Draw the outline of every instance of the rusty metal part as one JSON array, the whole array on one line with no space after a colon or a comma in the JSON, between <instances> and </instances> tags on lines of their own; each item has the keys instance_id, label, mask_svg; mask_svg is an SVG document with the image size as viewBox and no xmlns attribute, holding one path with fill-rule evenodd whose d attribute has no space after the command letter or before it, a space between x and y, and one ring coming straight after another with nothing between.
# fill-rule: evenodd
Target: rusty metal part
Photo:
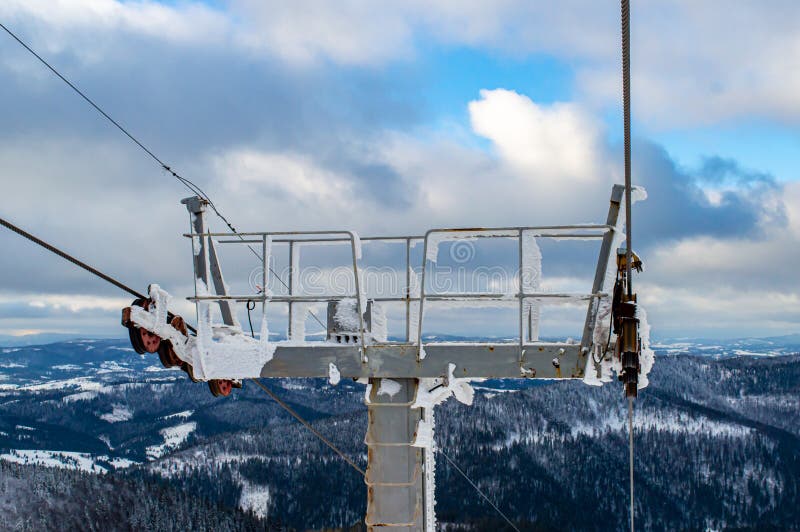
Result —
<instances>
[{"instance_id":1,"label":"rusty metal part","mask_svg":"<svg viewBox=\"0 0 800 532\"><path fill-rule=\"evenodd\" d=\"M151 353L155 353L158 351L162 341L161 337L143 328L139 327L137 330L143 346L146 352Z\"/></svg>"},{"instance_id":2,"label":"rusty metal part","mask_svg":"<svg viewBox=\"0 0 800 532\"><path fill-rule=\"evenodd\" d=\"M191 365L185 362L182 362L181 367L181 368L189 377L193 382L200 382L200 380L194 377L193 369Z\"/></svg>"},{"instance_id":3,"label":"rusty metal part","mask_svg":"<svg viewBox=\"0 0 800 532\"><path fill-rule=\"evenodd\" d=\"M622 371L618 378L623 382L625 390L625 396L631 398L637 396L640 367L641 340L639 334L639 320L635 317L636 309L635 303L631 302L626 302L621 305L621 309L624 315L619 318L621 323L621 335L618 339Z\"/></svg>"},{"instance_id":4,"label":"rusty metal part","mask_svg":"<svg viewBox=\"0 0 800 532\"><path fill-rule=\"evenodd\" d=\"M627 251L625 248L621 248L618 252L617 261L619 271L623 272L627 274ZM639 256L634 252L632 252L631 263L632 269L640 273L642 272L644 267L643 262Z\"/></svg>"},{"instance_id":5,"label":"rusty metal part","mask_svg":"<svg viewBox=\"0 0 800 532\"><path fill-rule=\"evenodd\" d=\"M140 354L157 352L162 342L160 337L142 328L136 326L130 319L131 313L131 308L127 307L122 310L122 324L129 329L129 338L135 351ZM138 306L146 310L148 310L152 300L142 298L138 298L132 302L131 306Z\"/></svg>"},{"instance_id":6,"label":"rusty metal part","mask_svg":"<svg viewBox=\"0 0 800 532\"><path fill-rule=\"evenodd\" d=\"M142 343L137 329L133 327L128 328L130 342L133 349L139 354L145 354L146 352L144 345Z\"/></svg>"},{"instance_id":7,"label":"rusty metal part","mask_svg":"<svg viewBox=\"0 0 800 532\"><path fill-rule=\"evenodd\" d=\"M233 388L233 384L231 380L225 379L213 379L207 382L210 390L215 397L221 396L225 397L229 396Z\"/></svg>"},{"instance_id":8,"label":"rusty metal part","mask_svg":"<svg viewBox=\"0 0 800 532\"><path fill-rule=\"evenodd\" d=\"M158 350L159 357L162 364L165 368L174 367L180 367L183 362L176 353L171 341L163 340ZM170 321L170 325L185 336L188 336L187 327L182 317L178 316L173 316Z\"/></svg>"},{"instance_id":9,"label":"rusty metal part","mask_svg":"<svg viewBox=\"0 0 800 532\"><path fill-rule=\"evenodd\" d=\"M168 341L163 341L158 350L159 359L165 368L178 367L182 366L182 361L176 354L170 342Z\"/></svg>"},{"instance_id":10,"label":"rusty metal part","mask_svg":"<svg viewBox=\"0 0 800 532\"><path fill-rule=\"evenodd\" d=\"M185 336L188 336L188 332L186 323L182 317L177 315L172 317L169 323L174 328L180 332Z\"/></svg>"}]
</instances>

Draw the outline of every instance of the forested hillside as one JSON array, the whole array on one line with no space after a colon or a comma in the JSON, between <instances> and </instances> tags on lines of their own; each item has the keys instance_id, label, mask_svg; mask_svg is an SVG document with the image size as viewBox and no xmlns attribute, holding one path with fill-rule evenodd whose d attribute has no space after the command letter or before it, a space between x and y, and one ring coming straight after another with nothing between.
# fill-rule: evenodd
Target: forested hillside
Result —
<instances>
[{"instance_id":1,"label":"forested hillside","mask_svg":"<svg viewBox=\"0 0 800 532\"><path fill-rule=\"evenodd\" d=\"M71 342L5 352L0 360L3 379L0 400L0 453L1 463L5 527L39 528L42 516L105 530L139 528L174 529L322 529L355 527L364 515L366 492L362 478L254 386L247 386L229 398L212 398L204 384L191 384L178 372L158 370L151 359L137 356L115 342ZM636 511L641 529L794 529L800 527L800 356L703 356L662 351L650 382L636 403ZM598 389L573 381L490 381L476 384L476 402L470 407L451 401L436 409L436 443L524 530L618 530L627 520L627 439L624 398L616 382ZM267 384L358 462L366 465L364 386L345 381L334 387L321 380L267 380ZM437 458L437 514L442 527L452 530L504 530L506 525L440 454ZM80 471L53 470L47 464ZM64 363L52 365L52 357L60 357Z\"/></svg>"}]
</instances>

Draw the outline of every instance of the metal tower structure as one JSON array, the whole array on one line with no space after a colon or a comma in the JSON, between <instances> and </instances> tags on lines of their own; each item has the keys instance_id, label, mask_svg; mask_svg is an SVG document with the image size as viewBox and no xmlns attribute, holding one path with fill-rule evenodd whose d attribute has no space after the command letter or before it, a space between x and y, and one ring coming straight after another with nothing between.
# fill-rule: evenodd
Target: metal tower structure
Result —
<instances>
[{"instance_id":1,"label":"metal tower structure","mask_svg":"<svg viewBox=\"0 0 800 532\"><path fill-rule=\"evenodd\" d=\"M207 203L197 196L183 200L191 216L191 232L184 235L192 239L196 294L188 299L196 303L198 315L197 336L188 335L181 318L167 315L167 295L154 287L148 301L139 301L123 311L123 323L129 327L133 344L140 351L158 352L164 365L181 366L193 380L208 381L214 395L228 395L241 379L299 377L350 378L369 384L365 400L369 412L365 442L368 448L366 524L370 530L431 530L435 522L433 503L433 403L424 401L433 388L445 389L447 397L456 384L473 378L582 379L586 371L600 372L600 363L612 356L611 330L620 338L623 330L612 322L616 291L623 292L619 277L624 275L624 250L617 249L624 235L620 213L625 194L623 185L613 186L607 218L603 224L429 230L425 235L361 238L351 231L210 233L204 219ZM515 239L518 251L518 280L514 293L472 292L431 293L426 287L426 277L441 241L461 239ZM522 280L522 273L532 267L525 245L528 239L593 239L601 241L592 286L586 293L555 293L536 289ZM423 342L426 304L438 301L506 304L516 308L518 335L514 342ZM308 295L299 291L296 273L300 248L335 245L348 247L354 292L341 295ZM402 293L367 298L360 270L361 246L377 240L403 246L406 275ZM587 305L581 341L549 342L537 339L535 305L547 300L567 300ZM223 277L217 248L222 245L249 246L261 263L256 293L231 294ZM327 305L326 338L310 342L297 330L297 312L307 312L309 304ZM381 304L401 305L405 315L405 335L393 341L380 331ZM289 279L281 293L270 293L271 250L279 245L288 249ZM236 316L236 304L260 304L263 317L260 339L243 333ZM266 318L268 306L286 305L289 331L285 341L270 341ZM412 247L423 244L418 289L412 287ZM218 305L223 325L212 325L211 306ZM392 393L383 393L389 378ZM622 343L637 345L638 338Z\"/></svg>"}]
</instances>

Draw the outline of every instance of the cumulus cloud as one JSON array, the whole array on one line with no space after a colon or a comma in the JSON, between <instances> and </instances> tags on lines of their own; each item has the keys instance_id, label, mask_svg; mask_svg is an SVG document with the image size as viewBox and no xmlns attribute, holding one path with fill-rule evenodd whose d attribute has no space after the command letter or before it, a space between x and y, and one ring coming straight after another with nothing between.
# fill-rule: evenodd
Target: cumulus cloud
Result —
<instances>
[{"instance_id":1,"label":"cumulus cloud","mask_svg":"<svg viewBox=\"0 0 800 532\"><path fill-rule=\"evenodd\" d=\"M213 10L202 3L183 3L173 6L150 0L123 2L115 0L76 0L64 1L32 0L6 0L0 6L0 15L6 24L28 32L35 37L38 50L51 54L68 50L89 63L100 59L109 51L101 44L111 44L117 40L120 33L140 36L173 44L190 45L211 45L223 42L229 30L230 24L228 16L221 12Z\"/></svg>"},{"instance_id":2,"label":"cumulus cloud","mask_svg":"<svg viewBox=\"0 0 800 532\"><path fill-rule=\"evenodd\" d=\"M663 242L653 248L648 256L646 279L641 289L645 303L656 309L655 313L673 335L681 335L681 328L697 334L704 329L712 336L718 331L743 335L793 330L800 315L800 293L796 286L796 265L800 259L800 184L792 183L785 186L780 197L785 209L787 224L771 226L756 238L736 237L723 239L706 236L691 236L672 242Z\"/></svg>"},{"instance_id":3,"label":"cumulus cloud","mask_svg":"<svg viewBox=\"0 0 800 532\"><path fill-rule=\"evenodd\" d=\"M528 98L513 91L500 89L481 91L481 99L469 103L469 109L473 132L491 140L504 159L518 170L527 174L552 176L556 185L563 186L560 180L575 181L592 181L598 179L599 161L599 139L597 122L575 104L569 103L559 103L549 106L538 105Z\"/></svg>"},{"instance_id":4,"label":"cumulus cloud","mask_svg":"<svg viewBox=\"0 0 800 532\"><path fill-rule=\"evenodd\" d=\"M496 2L395 0L381 3L380 8L366 0L349 0L335 3L310 0L289 3L278 1L232 0L222 8L212 8L201 2L163 4L150 0L123 2L116 0L58 2L11 0L0 5L0 16L34 34L47 52L66 50L90 61L109 53L119 31L151 40L194 46L209 50L221 47L260 57L274 58L305 69L332 63L376 68L415 57L426 43L490 49L514 58L547 53L573 66L578 92L585 102L616 105L619 100L619 25L617 4L576 0L555 3L506 0ZM736 9L727 9L725 3L671 0L634 4L632 12L633 91L635 115L653 128L701 124L757 116L795 123L800 119L800 4L789 0L772 1L768 6L756 0L737 1Z\"/></svg>"},{"instance_id":5,"label":"cumulus cloud","mask_svg":"<svg viewBox=\"0 0 800 532\"><path fill-rule=\"evenodd\" d=\"M621 147L610 142L588 92L600 94L601 104L617 100L617 11L599 3L569 2L559 6L498 2L387 3L381 11L361 2L307 3L304 14L284 3L231 2L224 10L197 3L101 2L46 3L13 1L0 4L0 15L50 53L93 95L169 161L204 187L242 230L353 228L364 234L418 233L433 226L491 226L603 221L611 184L620 180ZM109 130L24 53L8 53L0 61L8 75L0 88L0 97L6 102L0 161L4 177L4 215L142 290L156 280L178 295L191 292L189 244L180 234L186 226L186 211L177 203L185 192L121 138L109 137ZM681 167L659 146L641 138L634 147L634 179L648 188L651 200L636 207L636 245L651 266L640 284L655 323L682 324L681 311L700 324L703 309L716 308L719 323L741 324L724 302L733 300L756 325L764 294L791 307L798 228L798 189L724 159L710 158L696 168ZM714 40L734 10L718 10L719 20L710 20L706 8L675 1L662 4L675 11L670 20L695 17L678 42L658 41L645 30L664 22L636 19L635 38L654 41L634 47L660 59L636 58L636 114L657 124L783 112L780 119L791 120L797 91L785 91L790 84L767 86L760 70L753 70L751 96L726 55L727 39ZM488 48L516 57L544 51L573 63L581 83L577 101L542 103L508 89L483 90L468 107L470 129L454 134L425 122L416 112L419 94L381 71L384 65L412 57L421 41ZM43 323L53 318L55 300L48 300L45 313L35 314L27 303L34 296L109 298L107 304L65 313L57 328L81 329L85 314L107 312L116 327L117 291L6 233L0 235L4 256L0 292L10 301L25 302L26 315ZM546 265L549 281L571 286L579 256L565 255ZM725 84L726 99L707 99L709 74ZM701 26L707 31L696 62L687 60L692 39ZM786 40L796 16L774 25L777 41ZM764 59L765 72L793 59L788 53ZM253 265L242 257L229 270L248 273ZM644 17L653 4L637 4L633 17ZM14 328L33 328L21 317ZM742 2L744 14L754 5Z\"/></svg>"},{"instance_id":6,"label":"cumulus cloud","mask_svg":"<svg viewBox=\"0 0 800 532\"><path fill-rule=\"evenodd\" d=\"M244 194L254 191L278 201L287 200L294 206L310 206L317 207L345 198L356 197L352 181L316 164L305 155L286 153L266 153L248 149L236 149L216 159L215 164L217 171L223 173L223 183L235 193Z\"/></svg>"},{"instance_id":7,"label":"cumulus cloud","mask_svg":"<svg viewBox=\"0 0 800 532\"><path fill-rule=\"evenodd\" d=\"M348 64L376 64L414 55L419 43L432 40L448 45L490 48L513 57L546 53L561 58L574 65L579 91L586 101L616 104L619 100L619 25L617 4L574 0L556 3L515 0L453 2L449 0L384 2L378 10L370 2L354 0L332 4L308 1L299 9L281 2L236 1L231 4L232 9L251 18L257 30L248 32L248 43L265 53L277 54L289 60L307 63L323 59ZM800 4L787 0L772 2L767 6L755 0L738 2L735 9L727 9L720 2L673 1L636 3L632 10L632 36L634 103L637 117L656 127L708 123L757 115L796 123L800 116L800 64Z\"/></svg>"}]
</instances>

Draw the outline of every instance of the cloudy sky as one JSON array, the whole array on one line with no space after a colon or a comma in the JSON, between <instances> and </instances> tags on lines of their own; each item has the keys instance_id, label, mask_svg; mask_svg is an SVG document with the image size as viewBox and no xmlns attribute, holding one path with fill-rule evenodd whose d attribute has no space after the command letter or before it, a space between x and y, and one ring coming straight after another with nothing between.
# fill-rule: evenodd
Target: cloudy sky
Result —
<instances>
[{"instance_id":1,"label":"cloudy sky","mask_svg":"<svg viewBox=\"0 0 800 532\"><path fill-rule=\"evenodd\" d=\"M202 186L240 230L351 228L363 234L410 234L432 227L521 225L604 221L611 184L622 179L618 2L610 1L537 2L518 0L293 1L232 0L228 1L3 0L0 18L176 169ZM635 206L634 246L648 265L637 286L657 337L770 335L798 332L800 237L800 5L796 1L634 1L632 21L634 180L648 189L650 199ZM180 296L190 295L191 279L186 212L178 203L187 193L4 33L0 35L0 97L2 116L0 151L1 215L142 290L154 281ZM130 298L6 231L0 234L0 335L47 331L87 334L119 334L118 311ZM570 279L576 267L566 256L544 257L544 278Z\"/></svg>"}]
</instances>

